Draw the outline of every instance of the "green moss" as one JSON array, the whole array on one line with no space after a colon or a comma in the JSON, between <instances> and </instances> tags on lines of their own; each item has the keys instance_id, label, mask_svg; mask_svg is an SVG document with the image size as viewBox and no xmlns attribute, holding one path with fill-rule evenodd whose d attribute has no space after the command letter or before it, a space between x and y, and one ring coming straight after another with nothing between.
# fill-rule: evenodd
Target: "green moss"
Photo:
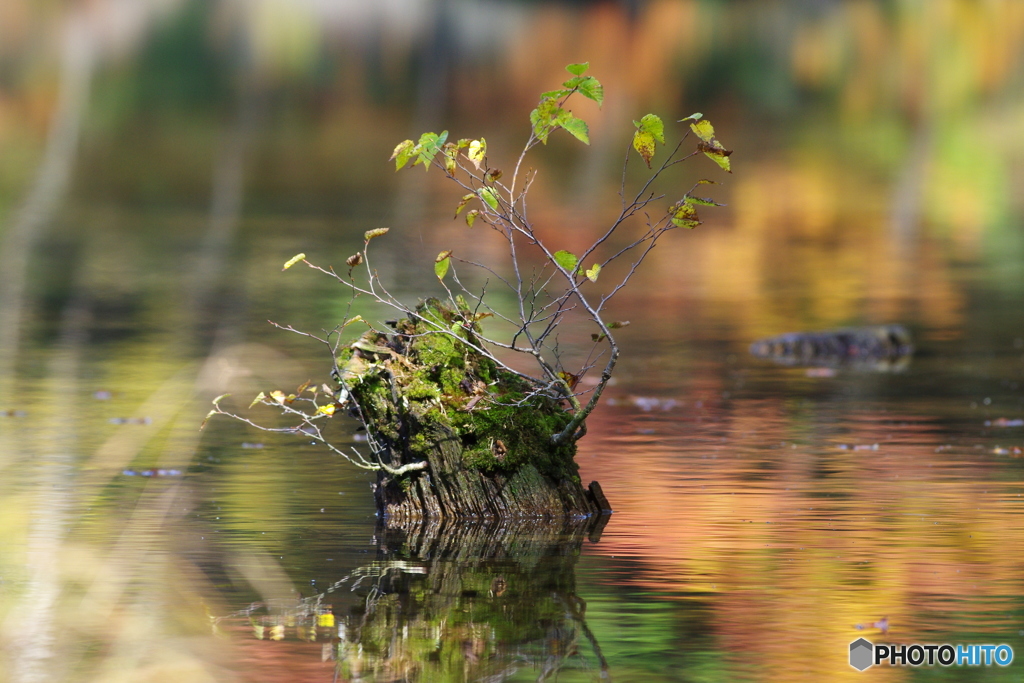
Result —
<instances>
[{"instance_id":1,"label":"green moss","mask_svg":"<svg viewBox=\"0 0 1024 683\"><path fill-rule=\"evenodd\" d=\"M455 332L463 339L473 339L480 328L466 322L470 314L468 306L453 310L430 298L417 308L418 319L398 321L394 334L384 336L369 332L360 339L367 350L347 349L339 355L339 364L359 371L361 375L346 380L377 432L413 457L429 457L446 437L460 439L462 467L491 474L516 472L527 466L554 480L578 479L574 444L553 445L550 438L564 428L572 416L557 402L540 396L524 400L531 388L526 381L502 369L456 337L436 331L438 325ZM392 349L393 354L373 353L370 345Z\"/></svg>"},{"instance_id":2,"label":"green moss","mask_svg":"<svg viewBox=\"0 0 1024 683\"><path fill-rule=\"evenodd\" d=\"M417 374L404 388L404 395L410 400L422 401L425 400L439 400L442 394L438 387L434 382L426 381Z\"/></svg>"}]
</instances>

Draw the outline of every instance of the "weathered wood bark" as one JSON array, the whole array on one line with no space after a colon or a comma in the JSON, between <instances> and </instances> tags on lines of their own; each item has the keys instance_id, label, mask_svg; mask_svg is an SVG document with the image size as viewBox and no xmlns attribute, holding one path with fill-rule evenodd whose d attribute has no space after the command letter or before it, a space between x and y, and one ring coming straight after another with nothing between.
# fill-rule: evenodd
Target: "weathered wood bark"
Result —
<instances>
[{"instance_id":1,"label":"weathered wood bark","mask_svg":"<svg viewBox=\"0 0 1024 683\"><path fill-rule=\"evenodd\" d=\"M395 475L381 470L374 490L380 514L394 520L560 518L596 514L609 507L595 481L587 490L580 484L574 443L553 444L550 438L567 424L571 417L557 400L542 396L529 396L531 387L519 377L501 369L462 340L477 342L469 311L454 311L431 299L417 308L417 319L395 321L393 334L366 333L339 357L341 379L384 462L394 471L411 463L427 462L426 468ZM436 324L458 332L459 337L436 333Z\"/></svg>"}]
</instances>

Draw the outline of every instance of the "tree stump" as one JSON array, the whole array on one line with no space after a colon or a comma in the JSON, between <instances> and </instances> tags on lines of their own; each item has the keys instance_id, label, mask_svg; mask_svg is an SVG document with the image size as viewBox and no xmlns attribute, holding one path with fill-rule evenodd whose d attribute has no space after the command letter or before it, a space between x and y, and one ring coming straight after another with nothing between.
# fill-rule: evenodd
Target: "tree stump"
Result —
<instances>
[{"instance_id":1,"label":"tree stump","mask_svg":"<svg viewBox=\"0 0 1024 683\"><path fill-rule=\"evenodd\" d=\"M532 395L532 384L475 350L480 330L467 306L452 309L431 298L419 305L413 317L392 322L393 333L368 332L338 355L338 373L344 390L349 392L358 418L362 420L382 462L393 472L411 463L427 463L423 469L394 474L381 470L374 488L378 513L399 525L416 520L560 518L586 516L610 510L597 482L583 488L574 459L576 443L553 443L552 436L562 430L572 417L561 402L545 395ZM454 334L437 333L438 325Z\"/></svg>"}]
</instances>

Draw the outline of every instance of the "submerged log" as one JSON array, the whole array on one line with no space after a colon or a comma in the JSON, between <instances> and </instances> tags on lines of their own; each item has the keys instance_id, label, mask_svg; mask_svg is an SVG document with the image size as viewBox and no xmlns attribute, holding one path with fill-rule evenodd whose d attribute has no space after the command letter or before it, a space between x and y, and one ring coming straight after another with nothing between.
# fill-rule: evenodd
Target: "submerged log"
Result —
<instances>
[{"instance_id":1,"label":"submerged log","mask_svg":"<svg viewBox=\"0 0 1024 683\"><path fill-rule=\"evenodd\" d=\"M819 332L789 333L757 341L751 345L750 351L753 356L772 360L780 364L795 366L828 367L849 367L879 371L899 370L906 366L913 352L910 333L901 325L881 325Z\"/></svg>"},{"instance_id":2,"label":"submerged log","mask_svg":"<svg viewBox=\"0 0 1024 683\"><path fill-rule=\"evenodd\" d=\"M528 382L473 349L479 329L468 309L454 310L431 298L419 306L414 317L393 322L394 333L368 332L339 355L338 375L386 468L379 471L374 491L379 514L398 523L422 519L507 519L579 517L607 511L608 504L595 481L585 490L580 481L573 442L553 443L551 438L568 424L572 416L559 400L534 392ZM455 334L437 333L438 326Z\"/></svg>"}]
</instances>

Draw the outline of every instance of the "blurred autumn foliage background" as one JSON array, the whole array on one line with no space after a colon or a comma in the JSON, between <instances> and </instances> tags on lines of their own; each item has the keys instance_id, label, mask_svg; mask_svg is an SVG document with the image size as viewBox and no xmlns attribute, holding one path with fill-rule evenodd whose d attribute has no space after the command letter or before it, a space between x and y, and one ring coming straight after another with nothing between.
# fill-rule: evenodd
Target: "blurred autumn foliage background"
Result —
<instances>
[{"instance_id":1,"label":"blurred autumn foliage background","mask_svg":"<svg viewBox=\"0 0 1024 683\"><path fill-rule=\"evenodd\" d=\"M66 81L81 79L80 138L68 189L71 206L90 215L115 207L146 214L206 206L215 165L235 129L245 130L242 211L246 218L280 214L323 221L414 219L428 241L444 242L450 230L419 179L396 178L381 160L398 140L422 130L446 128L489 137L494 157L510 158L523 135L523 119L541 91L561 81L565 62L587 59L607 87L608 106L583 112L593 126L595 145L582 151L566 143L534 163L553 168L533 202L559 232L585 231L615 198L621 144L638 112L651 110L669 117L705 109L740 153L744 171L727 185L732 214L681 248L696 253L682 270L668 248L647 281L729 304L728 317L752 336L771 332L798 307L807 324L827 325L862 319L903 319L913 314L952 331L960 324L964 303L951 280L950 263L997 258L1007 281L1020 250L1018 182L1022 151L1021 8L1014 2L950 0L931 2L752 2L670 1L637 3L399 2L378 4L262 1L201 3L179 1L46 3L11 1L1 10L0 195L9 218L32 186ZM134 223L117 231L131 242L175 235L185 249L202 241L184 225L149 231ZM340 241L341 234L313 224L303 237ZM243 244L267 236L246 221ZM779 286L796 294L787 304L776 294Z\"/></svg>"},{"instance_id":2,"label":"blurred autumn foliage background","mask_svg":"<svg viewBox=\"0 0 1024 683\"><path fill-rule=\"evenodd\" d=\"M205 601L213 563L237 566L233 581L266 596L321 571L322 555L301 556L311 511L342 489L357 501L337 509L338 520L372 526L366 486L303 449L303 466L262 451L233 453L243 434L224 428L199 447L194 431L210 397L228 390L244 394L325 375L317 350L266 328L266 318L310 329L334 324L346 302L328 283L278 270L297 251L340 265L370 227L394 227L376 265L410 299L433 290L432 256L446 247L501 258L499 246L450 218L458 195L438 172L396 174L386 160L397 141L431 130L487 139L493 164L509 163L523 142L538 94L564 81L566 63L584 61L605 86L605 105L576 104L591 127L591 146L555 138L531 160L540 173L529 201L538 227L562 248L578 249L614 207L633 120L650 110L668 121L702 111L731 150L734 174L713 191L729 207L706 214L706 225L664 241L618 304L629 319L618 407L597 415L580 460L586 475L601 479L620 516L581 563L581 594L592 596L591 624L612 660L638 676L676 678L667 661L710 679L734 676L816 680L854 673L844 662L851 624L884 616L917 627L908 643L1019 628L1022 566L1008 549L1022 545L1018 463L935 453L970 423L1020 409L1020 307L1024 285L1024 4L1015 0L742 1L664 0L614 2L222 0L5 0L0 6L0 391L3 486L0 568L12 588L0 600L8 666L0 681L41 680L63 638L69 680L226 680L204 640L174 639L206 629ZM749 342L789 330L887 322L907 323L927 353L903 386L863 377L833 391L801 377L770 378L743 366ZM200 493L172 485L125 490L117 473L139 466L213 464ZM684 409L646 435L629 395L673 396ZM838 444L902 443L889 454L853 457ZM231 536L216 552L196 549L203 523ZM941 531L909 526L934 514L947 516ZM151 417L148 425L114 426L111 415ZM792 648L793 641L817 654L812 665ZM782 459L766 443L798 450ZM737 458L708 460L721 447ZM655 525L666 509L686 511ZM681 659L655 659L680 647Z\"/></svg>"}]
</instances>

